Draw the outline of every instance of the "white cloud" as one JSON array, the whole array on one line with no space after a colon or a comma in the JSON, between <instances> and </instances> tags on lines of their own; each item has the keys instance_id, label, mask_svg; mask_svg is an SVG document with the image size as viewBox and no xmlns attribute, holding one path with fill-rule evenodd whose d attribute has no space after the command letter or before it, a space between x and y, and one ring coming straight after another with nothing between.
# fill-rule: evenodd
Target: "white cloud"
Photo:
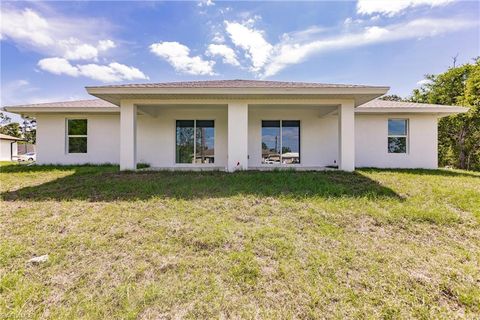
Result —
<instances>
[{"instance_id":1,"label":"white cloud","mask_svg":"<svg viewBox=\"0 0 480 320\"><path fill-rule=\"evenodd\" d=\"M60 41L58 45L65 47L64 58L71 60L87 60L96 59L98 56L98 49L90 44L85 44L79 43L79 41L75 39L68 39L70 40Z\"/></svg>"},{"instance_id":2,"label":"white cloud","mask_svg":"<svg viewBox=\"0 0 480 320\"><path fill-rule=\"evenodd\" d=\"M57 75L61 75L63 74L75 77L79 76L79 71L77 67L71 65L69 61L63 58L55 57L42 59L38 62L38 65L41 69Z\"/></svg>"},{"instance_id":3,"label":"white cloud","mask_svg":"<svg viewBox=\"0 0 480 320\"><path fill-rule=\"evenodd\" d=\"M259 71L267 62L273 48L273 46L265 40L262 32L251 27L252 22L250 20L243 24L236 22L225 21L226 30L230 38L235 45L245 50L246 51L246 55L252 62L252 71Z\"/></svg>"},{"instance_id":4,"label":"white cloud","mask_svg":"<svg viewBox=\"0 0 480 320\"><path fill-rule=\"evenodd\" d=\"M227 64L230 64L234 66L239 66L240 64L237 58L235 51L231 48L226 45L222 44L210 44L207 50L207 54L211 55L212 56L219 56L223 58L223 62Z\"/></svg>"},{"instance_id":5,"label":"white cloud","mask_svg":"<svg viewBox=\"0 0 480 320\"><path fill-rule=\"evenodd\" d=\"M109 63L109 67L121 76L122 80L146 79L148 79L148 77L142 72L138 69L134 67L129 66L115 62Z\"/></svg>"},{"instance_id":6,"label":"white cloud","mask_svg":"<svg viewBox=\"0 0 480 320\"><path fill-rule=\"evenodd\" d=\"M2 9L2 17L1 30L2 38L7 37L21 41L30 42L35 45L42 46L48 46L53 44L54 40L50 34L50 26L46 20L34 11L28 8L22 11Z\"/></svg>"},{"instance_id":7,"label":"white cloud","mask_svg":"<svg viewBox=\"0 0 480 320\"><path fill-rule=\"evenodd\" d=\"M54 74L61 75L63 74L75 77L83 76L104 82L116 82L125 80L148 79L146 75L137 68L128 66L115 62L113 62L107 65L91 64L84 64L72 65L67 59L56 57L48 58L42 59L38 62L38 66L43 70Z\"/></svg>"},{"instance_id":8,"label":"white cloud","mask_svg":"<svg viewBox=\"0 0 480 320\"><path fill-rule=\"evenodd\" d=\"M300 63L312 55L328 51L339 50L374 44L410 39L418 39L456 31L478 25L478 22L455 18L448 19L419 19L408 22L380 27L376 26L366 27L360 31L352 32L321 39L313 38L307 41L298 41L293 38L286 38L275 46L268 63L264 66L262 76L266 77L274 75L289 65Z\"/></svg>"},{"instance_id":9,"label":"white cloud","mask_svg":"<svg viewBox=\"0 0 480 320\"><path fill-rule=\"evenodd\" d=\"M214 1L212 0L200 0L197 5L200 7L207 6L211 6L215 5Z\"/></svg>"},{"instance_id":10,"label":"white cloud","mask_svg":"<svg viewBox=\"0 0 480 320\"><path fill-rule=\"evenodd\" d=\"M215 63L214 61L208 61L204 60L199 56L190 56L190 49L186 46L177 42L161 42L150 45L150 51L156 55L164 59L173 66L176 71L194 75L214 75L213 67Z\"/></svg>"},{"instance_id":11,"label":"white cloud","mask_svg":"<svg viewBox=\"0 0 480 320\"><path fill-rule=\"evenodd\" d=\"M30 8L23 9L23 10L6 6L2 6L1 13L2 20L0 33L2 41L9 39L13 41L18 45L35 51L44 54L60 56L67 59L74 60L96 60L100 52L116 47L114 41L109 39L105 39L103 30L107 30L110 28L104 22L97 20L87 18L77 19L71 16L63 17L58 15L47 17Z\"/></svg>"},{"instance_id":12,"label":"white cloud","mask_svg":"<svg viewBox=\"0 0 480 320\"><path fill-rule=\"evenodd\" d=\"M100 51L106 51L112 48L115 48L116 46L116 45L112 40L108 40L109 39L105 40L99 40L98 43L97 49Z\"/></svg>"},{"instance_id":13,"label":"white cloud","mask_svg":"<svg viewBox=\"0 0 480 320\"><path fill-rule=\"evenodd\" d=\"M220 32L216 32L213 37L212 42L220 44L225 42L225 38Z\"/></svg>"},{"instance_id":14,"label":"white cloud","mask_svg":"<svg viewBox=\"0 0 480 320\"><path fill-rule=\"evenodd\" d=\"M398 14L405 10L405 9L419 6L426 5L431 7L447 5L455 0L388 0L384 1L376 0L358 0L357 5L357 13L362 14L369 15L377 13L382 14L388 16L393 16Z\"/></svg>"}]
</instances>

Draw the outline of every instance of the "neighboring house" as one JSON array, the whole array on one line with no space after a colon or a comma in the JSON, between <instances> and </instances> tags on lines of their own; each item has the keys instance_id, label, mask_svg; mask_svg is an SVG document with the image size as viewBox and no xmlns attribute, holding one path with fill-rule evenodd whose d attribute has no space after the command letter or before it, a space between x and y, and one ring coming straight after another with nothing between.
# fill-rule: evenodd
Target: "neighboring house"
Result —
<instances>
[{"instance_id":1,"label":"neighboring house","mask_svg":"<svg viewBox=\"0 0 480 320\"><path fill-rule=\"evenodd\" d=\"M407 168L437 168L437 122L440 117L467 111L460 107L385 101L376 99L388 92L389 87L289 82L238 80L223 80L102 86L86 87L88 93L100 99L4 107L7 111L35 117L37 121L37 164L119 163L121 170L135 170L137 162L148 163L154 168L175 169L216 169L230 171L252 169L291 168L313 170L336 165L342 170L351 171L358 167Z\"/></svg>"},{"instance_id":2,"label":"neighboring house","mask_svg":"<svg viewBox=\"0 0 480 320\"><path fill-rule=\"evenodd\" d=\"M11 161L15 159L18 155L17 146L18 148L18 141L22 141L22 139L20 138L15 137L3 134L0 134L0 161Z\"/></svg>"}]
</instances>

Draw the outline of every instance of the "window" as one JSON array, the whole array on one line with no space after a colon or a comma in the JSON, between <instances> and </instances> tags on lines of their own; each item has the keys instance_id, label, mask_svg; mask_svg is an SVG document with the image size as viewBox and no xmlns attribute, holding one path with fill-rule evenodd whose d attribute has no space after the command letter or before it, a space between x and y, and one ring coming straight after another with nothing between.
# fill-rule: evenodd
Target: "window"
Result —
<instances>
[{"instance_id":1,"label":"window","mask_svg":"<svg viewBox=\"0 0 480 320\"><path fill-rule=\"evenodd\" d=\"M214 163L214 139L215 133L214 124L214 120L176 120L176 163L188 163L203 164Z\"/></svg>"},{"instance_id":2,"label":"window","mask_svg":"<svg viewBox=\"0 0 480 320\"><path fill-rule=\"evenodd\" d=\"M262 121L262 164L300 164L300 121L296 120L269 120L267 121Z\"/></svg>"},{"instance_id":3,"label":"window","mask_svg":"<svg viewBox=\"0 0 480 320\"><path fill-rule=\"evenodd\" d=\"M67 119L67 149L68 153L87 153L87 119Z\"/></svg>"},{"instance_id":4,"label":"window","mask_svg":"<svg viewBox=\"0 0 480 320\"><path fill-rule=\"evenodd\" d=\"M388 153L407 153L408 133L408 119L388 119Z\"/></svg>"}]
</instances>

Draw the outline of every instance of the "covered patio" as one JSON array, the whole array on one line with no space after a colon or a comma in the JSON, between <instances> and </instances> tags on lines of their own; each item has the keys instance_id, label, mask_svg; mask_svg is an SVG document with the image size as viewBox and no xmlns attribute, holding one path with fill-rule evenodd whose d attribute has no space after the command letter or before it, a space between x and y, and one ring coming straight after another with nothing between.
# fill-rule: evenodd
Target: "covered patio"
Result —
<instances>
[{"instance_id":1,"label":"covered patio","mask_svg":"<svg viewBox=\"0 0 480 320\"><path fill-rule=\"evenodd\" d=\"M350 171L355 170L355 128L354 108L383 94L389 89L385 87L324 85L307 86L296 83L280 83L273 87L265 87L260 80L253 87L249 81L232 80L219 84L211 81L201 87L191 86L187 83L177 83L173 86L137 85L133 86L123 85L115 86L87 87L87 91L92 95L119 106L120 119L119 160L121 170L136 170L138 162L148 162L153 168L179 170L225 170L229 172L252 169L261 170L292 168L300 170L317 170L330 166L338 166L339 170ZM196 131L187 147L191 149L184 160L181 155L183 151L178 135L189 131ZM212 148L205 144L207 138L200 132L210 132L213 141ZM266 138L274 136L276 143Z\"/></svg>"}]
</instances>

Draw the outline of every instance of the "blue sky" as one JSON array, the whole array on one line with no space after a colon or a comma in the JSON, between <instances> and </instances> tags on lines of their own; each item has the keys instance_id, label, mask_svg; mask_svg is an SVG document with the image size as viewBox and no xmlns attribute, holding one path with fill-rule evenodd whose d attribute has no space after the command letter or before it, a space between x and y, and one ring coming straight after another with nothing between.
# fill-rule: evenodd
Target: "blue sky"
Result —
<instances>
[{"instance_id":1,"label":"blue sky","mask_svg":"<svg viewBox=\"0 0 480 320\"><path fill-rule=\"evenodd\" d=\"M382 1L370 0L352 1L268 2L223 2L219 1L183 2L104 2L100 1L90 2L2 2L1 43L1 106L8 105L88 98L83 86L118 83L221 79L258 79L384 85L392 87L390 93L406 96L417 86L424 74L442 72L452 64L452 57L458 54L458 63L464 63L480 55L479 30L479 1L423 0Z\"/></svg>"}]
</instances>

